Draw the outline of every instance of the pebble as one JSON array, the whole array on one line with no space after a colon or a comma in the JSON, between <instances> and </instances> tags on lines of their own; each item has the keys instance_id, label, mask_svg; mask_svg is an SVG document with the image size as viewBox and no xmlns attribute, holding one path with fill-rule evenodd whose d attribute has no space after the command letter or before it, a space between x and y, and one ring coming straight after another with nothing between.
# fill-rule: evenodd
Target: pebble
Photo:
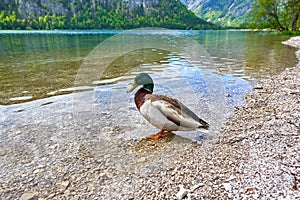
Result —
<instances>
[{"instance_id":1,"label":"pebble","mask_svg":"<svg viewBox=\"0 0 300 200\"><path fill-rule=\"evenodd\" d=\"M65 191L68 187L70 183L69 181L63 181L57 184L58 188L62 191Z\"/></svg>"},{"instance_id":2,"label":"pebble","mask_svg":"<svg viewBox=\"0 0 300 200\"><path fill-rule=\"evenodd\" d=\"M230 183L223 183L223 185L226 191L231 191L231 187L232 188Z\"/></svg>"},{"instance_id":3,"label":"pebble","mask_svg":"<svg viewBox=\"0 0 300 200\"><path fill-rule=\"evenodd\" d=\"M36 198L35 193L29 192L28 193L24 193L20 198L20 200L35 200Z\"/></svg>"},{"instance_id":4,"label":"pebble","mask_svg":"<svg viewBox=\"0 0 300 200\"><path fill-rule=\"evenodd\" d=\"M147 161L147 158L146 157L142 157L138 159L137 162L139 163L143 163Z\"/></svg>"},{"instance_id":5,"label":"pebble","mask_svg":"<svg viewBox=\"0 0 300 200\"><path fill-rule=\"evenodd\" d=\"M183 186L180 186L180 190L179 191L176 195L176 198L179 200L183 199L188 193L188 189L187 191Z\"/></svg>"},{"instance_id":6,"label":"pebble","mask_svg":"<svg viewBox=\"0 0 300 200\"><path fill-rule=\"evenodd\" d=\"M88 191L90 191L94 190L95 186L92 182L88 187Z\"/></svg>"}]
</instances>

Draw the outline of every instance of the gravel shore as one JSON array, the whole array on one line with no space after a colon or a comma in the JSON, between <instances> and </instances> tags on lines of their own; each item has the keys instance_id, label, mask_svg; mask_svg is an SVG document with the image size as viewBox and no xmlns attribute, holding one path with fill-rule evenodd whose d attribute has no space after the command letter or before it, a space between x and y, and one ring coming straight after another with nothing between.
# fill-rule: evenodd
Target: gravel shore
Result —
<instances>
[{"instance_id":1,"label":"gravel shore","mask_svg":"<svg viewBox=\"0 0 300 200\"><path fill-rule=\"evenodd\" d=\"M219 135L197 143L173 134L167 134L161 140L153 141L143 139L138 141L119 138L118 134L122 134L124 127L116 127L107 135L112 134L111 139L99 138L98 132L101 128L97 126L97 121L91 121L83 115L80 122L70 130L69 119L73 119L71 113L64 113L58 120L56 115L52 120L57 120L61 124L55 126L35 124L28 126L12 125L8 128L2 124L0 128L7 128L5 133L0 134L0 199L20 199L24 200L35 199L166 199L300 199L300 67L300 62L296 67L287 69L280 74L258 82L253 91L246 96L246 102L243 108L236 109L233 116L226 122ZM300 38L294 38L286 43L300 48ZM46 101L43 106L52 104ZM23 110L15 110L22 114ZM45 119L45 124L51 119ZM67 105L61 107L66 109Z\"/></svg>"}]
</instances>

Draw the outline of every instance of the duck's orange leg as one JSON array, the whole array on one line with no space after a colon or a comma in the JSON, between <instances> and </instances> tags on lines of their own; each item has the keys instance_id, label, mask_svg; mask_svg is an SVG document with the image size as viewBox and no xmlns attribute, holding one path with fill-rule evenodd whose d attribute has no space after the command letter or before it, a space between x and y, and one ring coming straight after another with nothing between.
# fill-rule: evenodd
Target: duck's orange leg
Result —
<instances>
[{"instance_id":1,"label":"duck's orange leg","mask_svg":"<svg viewBox=\"0 0 300 200\"><path fill-rule=\"evenodd\" d=\"M164 135L165 130L161 130L160 132L154 135L148 136L147 139L151 139L156 140L160 138L161 136L162 138L163 133Z\"/></svg>"}]
</instances>

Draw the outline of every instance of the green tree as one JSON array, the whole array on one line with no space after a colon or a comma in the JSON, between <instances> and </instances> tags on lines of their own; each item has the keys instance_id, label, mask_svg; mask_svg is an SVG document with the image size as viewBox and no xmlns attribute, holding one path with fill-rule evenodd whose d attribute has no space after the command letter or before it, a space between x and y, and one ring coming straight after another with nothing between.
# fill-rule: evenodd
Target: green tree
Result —
<instances>
[{"instance_id":1,"label":"green tree","mask_svg":"<svg viewBox=\"0 0 300 200\"><path fill-rule=\"evenodd\" d=\"M298 27L297 26L299 18L300 10L300 0L255 0L253 4L252 8L248 16L251 18L249 25L250 28L270 28L280 30L280 31L291 30L295 31Z\"/></svg>"},{"instance_id":2,"label":"green tree","mask_svg":"<svg viewBox=\"0 0 300 200\"><path fill-rule=\"evenodd\" d=\"M299 19L300 11L300 0L289 0L286 7L289 9L287 9L288 13L288 16L291 16L291 29L292 31L296 31L297 29L297 24Z\"/></svg>"}]
</instances>

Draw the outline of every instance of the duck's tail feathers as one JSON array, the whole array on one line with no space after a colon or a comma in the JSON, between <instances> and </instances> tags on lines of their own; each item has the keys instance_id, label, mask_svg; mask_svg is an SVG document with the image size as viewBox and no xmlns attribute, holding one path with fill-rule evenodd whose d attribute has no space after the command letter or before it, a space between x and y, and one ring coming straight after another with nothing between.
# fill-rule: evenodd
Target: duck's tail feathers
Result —
<instances>
[{"instance_id":1,"label":"duck's tail feathers","mask_svg":"<svg viewBox=\"0 0 300 200\"><path fill-rule=\"evenodd\" d=\"M209 128L209 124L205 121L199 118L199 122L201 125L197 128L201 131L204 132L208 132Z\"/></svg>"},{"instance_id":2,"label":"duck's tail feathers","mask_svg":"<svg viewBox=\"0 0 300 200\"><path fill-rule=\"evenodd\" d=\"M199 126L198 129L200 132L205 133L209 133L209 126Z\"/></svg>"}]
</instances>

